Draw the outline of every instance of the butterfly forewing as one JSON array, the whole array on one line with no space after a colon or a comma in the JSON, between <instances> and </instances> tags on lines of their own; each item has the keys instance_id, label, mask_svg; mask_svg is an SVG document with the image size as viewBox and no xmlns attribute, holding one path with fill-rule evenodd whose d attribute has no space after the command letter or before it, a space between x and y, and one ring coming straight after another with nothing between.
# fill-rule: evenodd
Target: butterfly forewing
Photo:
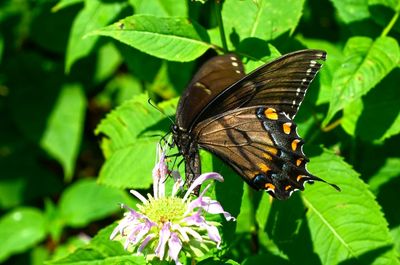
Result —
<instances>
[{"instance_id":1,"label":"butterfly forewing","mask_svg":"<svg viewBox=\"0 0 400 265\"><path fill-rule=\"evenodd\" d=\"M193 121L192 128L198 122L233 109L252 106L265 105L286 113L290 118L294 118L300 105L304 98L307 89L322 65L317 60L326 60L326 52L319 50L302 50L285 55L259 68L219 93L197 116Z\"/></svg>"},{"instance_id":2,"label":"butterfly forewing","mask_svg":"<svg viewBox=\"0 0 400 265\"><path fill-rule=\"evenodd\" d=\"M245 76L244 74L243 65L240 59L234 54L228 54L214 57L206 62L195 75L181 97L177 110L176 124L183 129L188 129L193 122L195 118L213 99L225 89Z\"/></svg>"}]
</instances>

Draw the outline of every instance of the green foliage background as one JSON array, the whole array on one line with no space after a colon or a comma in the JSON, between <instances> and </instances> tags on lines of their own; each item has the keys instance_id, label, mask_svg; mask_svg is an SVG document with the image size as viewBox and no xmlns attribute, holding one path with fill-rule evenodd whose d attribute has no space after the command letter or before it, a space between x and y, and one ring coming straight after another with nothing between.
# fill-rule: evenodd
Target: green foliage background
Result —
<instances>
[{"instance_id":1,"label":"green foliage background","mask_svg":"<svg viewBox=\"0 0 400 265\"><path fill-rule=\"evenodd\" d=\"M130 255L119 244L108 239L117 219L122 216L117 203L136 204L125 190L134 188L147 193L151 186L151 170L154 164L156 142L169 130L170 122L146 102L151 97L167 115L174 115L178 97L200 64L223 49L218 26L218 10L214 1L204 3L180 0L65 0L59 2L42 0L5 0L0 2L0 243L0 262L7 264L112 264L145 264L143 258ZM300 134L306 141L305 152L310 157L309 170L314 174L341 187L340 194L327 185L317 183L286 201L274 201L265 193L252 191L228 168L215 158L206 153L202 153L203 171L218 171L225 177L225 182L217 184L213 193L226 209L237 217L237 223L224 223L222 231L224 243L223 248L202 259L199 264L399 264L400 238L400 95L399 82L400 0L227 0L222 3L221 15L227 40L227 47L242 56L247 72L284 53L305 48L325 49L328 53L327 62L312 85L296 119ZM187 265L192 261L181 258Z\"/></svg>"}]
</instances>

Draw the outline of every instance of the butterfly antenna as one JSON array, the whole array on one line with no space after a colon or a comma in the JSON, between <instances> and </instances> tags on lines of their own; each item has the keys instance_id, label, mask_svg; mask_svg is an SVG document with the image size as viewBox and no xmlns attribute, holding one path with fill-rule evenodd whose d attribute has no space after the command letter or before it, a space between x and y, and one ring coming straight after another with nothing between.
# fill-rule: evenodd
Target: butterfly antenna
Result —
<instances>
[{"instance_id":1,"label":"butterfly antenna","mask_svg":"<svg viewBox=\"0 0 400 265\"><path fill-rule=\"evenodd\" d=\"M172 124L175 124L175 122L160 108L155 104L153 103L151 98L148 99L148 104L149 104L154 108L157 110L167 118L171 121Z\"/></svg>"}]
</instances>

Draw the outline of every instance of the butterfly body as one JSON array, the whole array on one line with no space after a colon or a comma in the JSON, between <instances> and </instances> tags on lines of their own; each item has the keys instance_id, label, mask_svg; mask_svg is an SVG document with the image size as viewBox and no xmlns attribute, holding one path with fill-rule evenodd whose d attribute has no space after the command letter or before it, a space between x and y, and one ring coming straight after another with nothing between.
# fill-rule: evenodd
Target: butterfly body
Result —
<instances>
[{"instance_id":1,"label":"butterfly body","mask_svg":"<svg viewBox=\"0 0 400 265\"><path fill-rule=\"evenodd\" d=\"M304 50L285 55L257 69L248 75L244 74L242 63L236 55L230 54L214 57L203 65L194 77L182 96L178 105L176 119L176 124L172 126L173 139L185 161L186 181L190 183L201 174L201 164L199 154L199 147L216 155L235 170L252 188L259 190L265 190L278 199L288 199L294 190L304 190L304 182L324 181L309 173L306 168L307 159L302 150L303 141L297 133L293 119L304 97L306 90L322 65L317 60L325 60L327 53L317 50Z\"/></svg>"}]
</instances>

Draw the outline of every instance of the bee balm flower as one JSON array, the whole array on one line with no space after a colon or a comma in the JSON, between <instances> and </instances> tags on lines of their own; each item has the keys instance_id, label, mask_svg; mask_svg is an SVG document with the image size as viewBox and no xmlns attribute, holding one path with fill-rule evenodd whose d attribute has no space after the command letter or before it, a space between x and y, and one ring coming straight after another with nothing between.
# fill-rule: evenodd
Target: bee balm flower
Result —
<instances>
[{"instance_id":1,"label":"bee balm flower","mask_svg":"<svg viewBox=\"0 0 400 265\"><path fill-rule=\"evenodd\" d=\"M219 223L206 220L206 214L223 214L226 220L235 220L232 216L222 208L219 202L204 195L211 184L207 185L198 197L193 199L189 196L195 188L207 180L212 179L219 181L223 181L222 176L216 173L209 173L200 175L192 184L186 192L183 197L177 196L183 185L183 181L178 172L171 172L175 182L170 197L165 194L165 184L168 172L167 166L165 162L165 153L159 148L158 152L159 160L153 170L153 197L149 194L145 197L136 191L132 190L131 193L139 199L142 203L137 205L138 209L137 211L124 205L121 206L128 210L118 225L111 234L110 238L124 242L125 249L131 252L142 253L148 259L158 258L160 260L174 261L176 264L180 264L179 257L181 253L194 258L205 254L213 247L219 247L221 243L221 237L217 228Z\"/></svg>"}]
</instances>

